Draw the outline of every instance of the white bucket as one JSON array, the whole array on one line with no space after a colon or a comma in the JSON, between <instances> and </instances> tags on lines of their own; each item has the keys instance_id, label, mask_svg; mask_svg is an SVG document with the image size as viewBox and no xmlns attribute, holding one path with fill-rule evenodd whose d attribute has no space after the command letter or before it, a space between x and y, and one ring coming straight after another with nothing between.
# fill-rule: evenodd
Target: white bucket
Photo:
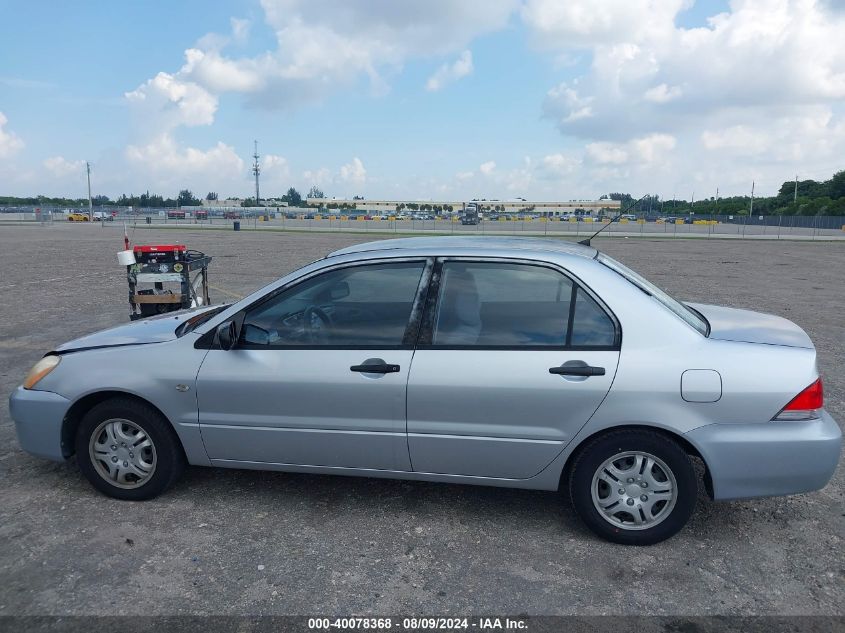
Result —
<instances>
[{"instance_id":1,"label":"white bucket","mask_svg":"<svg viewBox=\"0 0 845 633\"><path fill-rule=\"evenodd\" d=\"M118 261L120 265L128 266L136 263L133 250L125 250L117 253Z\"/></svg>"}]
</instances>

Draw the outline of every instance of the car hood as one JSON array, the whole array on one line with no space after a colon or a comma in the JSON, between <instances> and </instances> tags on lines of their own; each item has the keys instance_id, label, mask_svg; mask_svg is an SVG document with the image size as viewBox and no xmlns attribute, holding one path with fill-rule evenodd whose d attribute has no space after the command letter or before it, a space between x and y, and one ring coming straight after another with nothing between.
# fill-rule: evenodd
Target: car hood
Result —
<instances>
[{"instance_id":1,"label":"car hood","mask_svg":"<svg viewBox=\"0 0 845 633\"><path fill-rule=\"evenodd\" d=\"M719 340L744 342L797 347L814 349L812 341L802 328L787 319L774 315L747 310L703 304L689 303L687 305L701 313L707 319L711 328L709 338Z\"/></svg>"},{"instance_id":2,"label":"car hood","mask_svg":"<svg viewBox=\"0 0 845 633\"><path fill-rule=\"evenodd\" d=\"M79 351L86 349L166 342L177 338L176 331L178 326L186 320L221 306L203 306L203 307L179 311L151 317L93 333L62 344L53 351L60 353L64 352Z\"/></svg>"}]
</instances>

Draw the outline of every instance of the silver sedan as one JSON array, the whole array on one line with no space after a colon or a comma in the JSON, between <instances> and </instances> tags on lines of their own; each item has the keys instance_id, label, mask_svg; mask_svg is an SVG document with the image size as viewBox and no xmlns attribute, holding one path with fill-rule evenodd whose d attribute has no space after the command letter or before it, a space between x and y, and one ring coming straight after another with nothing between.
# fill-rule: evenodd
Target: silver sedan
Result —
<instances>
[{"instance_id":1,"label":"silver sedan","mask_svg":"<svg viewBox=\"0 0 845 633\"><path fill-rule=\"evenodd\" d=\"M784 318L745 310L678 302L633 271L590 247L539 239L455 237L388 240L345 248L286 276L237 303L162 316L113 328L64 344L41 359L9 400L21 447L35 455L61 461L75 454L80 468L97 489L116 498L142 501L162 493L176 481L186 464L404 479L568 491L577 514L600 536L621 544L652 544L680 531L693 511L699 486L694 461L703 463L705 490L716 500L802 493L824 487L836 468L841 448L841 430L824 408L814 346L803 330Z\"/></svg>"}]
</instances>

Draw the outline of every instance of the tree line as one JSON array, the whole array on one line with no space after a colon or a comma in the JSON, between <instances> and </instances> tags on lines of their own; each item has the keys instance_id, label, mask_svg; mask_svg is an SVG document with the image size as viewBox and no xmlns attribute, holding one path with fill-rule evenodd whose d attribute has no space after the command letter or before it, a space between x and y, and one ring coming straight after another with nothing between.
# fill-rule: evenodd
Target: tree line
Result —
<instances>
[{"instance_id":1,"label":"tree line","mask_svg":"<svg viewBox=\"0 0 845 633\"><path fill-rule=\"evenodd\" d=\"M807 180L797 181L785 181L780 188L777 195L766 197L753 197L753 213L763 215L845 216L845 171L839 171L826 181ZM628 209L627 213L642 215L687 215L691 212L704 215L748 215L751 210L751 196L709 197L694 200L674 199L662 199L656 195L647 195L638 201L629 193L612 193L601 198L605 199L620 200L622 210Z\"/></svg>"},{"instance_id":2,"label":"tree line","mask_svg":"<svg viewBox=\"0 0 845 633\"><path fill-rule=\"evenodd\" d=\"M775 196L753 198L753 211L755 215L825 215L836 216L845 215L845 169L825 181L804 180L784 182ZM675 199L662 199L656 195L647 195L638 200L628 193L617 193L602 196L601 199L619 200L626 213L642 215L687 215L691 212L703 215L748 215L751 210L751 196L712 197L693 200ZM199 206L204 203L188 189L182 189L175 199L146 191L139 195L122 195L113 200L103 195L93 196L93 206L116 206L154 208L189 206ZM0 206L53 206L78 208L87 206L87 198L71 198L42 196L28 197L0 196ZM326 198L325 194L314 185L304 197L292 186L280 197L262 197L262 201L278 200L292 206L302 206L307 198ZM398 209L425 210L438 212L452 210L440 205L419 205L412 203L399 205ZM257 206L254 198L230 198L240 202L242 206ZM208 192L204 200L219 200L217 192ZM327 203L327 208L338 208L338 203ZM355 200L363 200L362 196L356 196Z\"/></svg>"},{"instance_id":3,"label":"tree line","mask_svg":"<svg viewBox=\"0 0 845 633\"><path fill-rule=\"evenodd\" d=\"M92 196L92 205L96 207L113 206L151 208L173 208L185 206L202 206L205 201L216 201L220 199L217 192L208 192L204 199L200 199L190 190L184 189L179 192L176 198L167 197L147 191L139 195L133 194L123 194L113 199L104 195ZM87 207L88 198L53 197L40 195L31 197L0 196L0 206L54 206L74 208ZM288 203L289 206L301 206L304 202L304 198L294 187L290 187L284 195L280 196L262 197L262 201L277 200ZM239 202L243 206L256 206L254 197L242 199L238 197L228 199ZM324 193L314 185L308 193L308 197L319 198L325 198Z\"/></svg>"}]
</instances>

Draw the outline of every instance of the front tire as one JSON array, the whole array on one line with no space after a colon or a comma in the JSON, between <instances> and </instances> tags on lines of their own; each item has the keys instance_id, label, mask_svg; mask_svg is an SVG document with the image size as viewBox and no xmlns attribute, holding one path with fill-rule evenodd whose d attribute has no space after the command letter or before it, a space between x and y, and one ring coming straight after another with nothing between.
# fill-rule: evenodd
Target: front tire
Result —
<instances>
[{"instance_id":1,"label":"front tire","mask_svg":"<svg viewBox=\"0 0 845 633\"><path fill-rule=\"evenodd\" d=\"M573 465L569 481L571 499L576 512L592 531L606 540L625 545L651 545L670 538L683 528L694 510L698 492L697 478L690 458L678 444L661 433L643 430L621 430L610 432L591 441L579 452Z\"/></svg>"},{"instance_id":2,"label":"front tire","mask_svg":"<svg viewBox=\"0 0 845 633\"><path fill-rule=\"evenodd\" d=\"M108 496L124 500L146 500L157 496L172 486L182 473L185 466L185 457L178 439L169 422L150 406L145 403L128 398L113 398L100 403L87 412L81 420L76 437L76 454L80 469L94 487Z\"/></svg>"}]
</instances>

